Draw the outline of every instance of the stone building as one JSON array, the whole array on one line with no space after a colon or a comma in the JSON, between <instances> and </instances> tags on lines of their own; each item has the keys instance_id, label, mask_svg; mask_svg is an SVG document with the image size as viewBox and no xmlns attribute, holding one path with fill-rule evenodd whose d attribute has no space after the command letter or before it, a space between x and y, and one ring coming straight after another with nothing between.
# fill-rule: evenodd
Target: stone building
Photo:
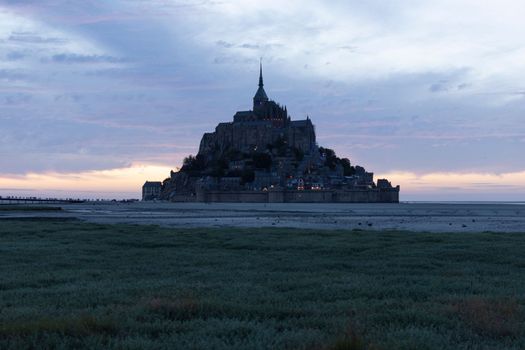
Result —
<instances>
[{"instance_id":1,"label":"stone building","mask_svg":"<svg viewBox=\"0 0 525 350\"><path fill-rule=\"evenodd\" d=\"M146 181L142 188L142 200L145 201L149 201L159 199L161 194L162 187L162 183L159 181Z\"/></svg>"},{"instance_id":2,"label":"stone building","mask_svg":"<svg viewBox=\"0 0 525 350\"><path fill-rule=\"evenodd\" d=\"M268 145L273 145L280 142L285 142L290 148L296 148L305 154L309 154L316 149L316 143L314 127L310 119L292 121L286 108L269 99L264 89L261 65L258 90L253 98L253 110L235 112L232 122L219 123L213 133L205 133L200 144L199 153L210 159L214 152L222 152L232 148L242 152L249 152L266 149Z\"/></svg>"}]
</instances>

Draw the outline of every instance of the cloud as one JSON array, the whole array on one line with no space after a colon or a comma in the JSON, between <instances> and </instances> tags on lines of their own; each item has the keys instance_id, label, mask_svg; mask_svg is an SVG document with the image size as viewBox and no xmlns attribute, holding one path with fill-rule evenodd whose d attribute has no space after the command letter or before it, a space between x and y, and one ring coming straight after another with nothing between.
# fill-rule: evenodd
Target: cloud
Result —
<instances>
[{"instance_id":1,"label":"cloud","mask_svg":"<svg viewBox=\"0 0 525 350\"><path fill-rule=\"evenodd\" d=\"M251 64L255 64L259 61L258 60L254 58L245 58L239 57L235 55L230 55L226 56L219 56L214 58L213 63L218 64L234 64L241 63L245 64L247 63Z\"/></svg>"},{"instance_id":2,"label":"cloud","mask_svg":"<svg viewBox=\"0 0 525 350\"><path fill-rule=\"evenodd\" d=\"M219 40L215 43L219 46L226 48L231 48L235 46L234 44L227 42L223 40Z\"/></svg>"},{"instance_id":3,"label":"cloud","mask_svg":"<svg viewBox=\"0 0 525 350\"><path fill-rule=\"evenodd\" d=\"M256 44L251 44L246 43L239 45L240 48L249 49L260 49L260 45Z\"/></svg>"},{"instance_id":4,"label":"cloud","mask_svg":"<svg viewBox=\"0 0 525 350\"><path fill-rule=\"evenodd\" d=\"M27 56L27 54L23 52L17 51L11 51L13 52L9 52L6 56L7 60L12 61L16 61L22 59Z\"/></svg>"},{"instance_id":5,"label":"cloud","mask_svg":"<svg viewBox=\"0 0 525 350\"><path fill-rule=\"evenodd\" d=\"M42 173L32 173L22 176L0 176L0 195L3 196L31 194L46 197L68 198L73 196L83 198L103 198L108 199L137 198L141 197L140 191L145 179L155 179L161 181L168 177L171 168L152 164L134 164L128 167L97 171L92 171L69 173L46 172Z\"/></svg>"},{"instance_id":6,"label":"cloud","mask_svg":"<svg viewBox=\"0 0 525 350\"><path fill-rule=\"evenodd\" d=\"M516 172L502 173L446 172L416 173L411 172L397 171L379 174L377 178L388 178L393 184L400 185L405 198L440 198L449 196L450 199L465 198L473 198L487 200L505 200L518 199L522 200L525 193L525 170Z\"/></svg>"},{"instance_id":7,"label":"cloud","mask_svg":"<svg viewBox=\"0 0 525 350\"><path fill-rule=\"evenodd\" d=\"M16 93L18 94L8 95L3 97L3 104L11 106L15 105L24 104L30 102L32 98L32 96L28 94L20 93Z\"/></svg>"},{"instance_id":8,"label":"cloud","mask_svg":"<svg viewBox=\"0 0 525 350\"><path fill-rule=\"evenodd\" d=\"M0 80L15 81L22 80L27 78L27 74L24 73L18 70L12 69L0 69Z\"/></svg>"},{"instance_id":9,"label":"cloud","mask_svg":"<svg viewBox=\"0 0 525 350\"><path fill-rule=\"evenodd\" d=\"M516 14L525 9L524 4L504 0L504 4L476 3L469 1L458 2L447 0L434 3L392 1L388 6L373 4L362 5L355 1L336 1L332 2L308 1L306 7L303 2L291 1L284 5L279 1L264 1L234 1L212 6L206 6L196 21L185 21L185 25L193 26L199 30L195 34L200 45L214 45L236 51L237 55L253 58L263 55L278 56L284 59L283 71L304 76L313 74L338 80L355 81L385 78L392 74L417 74L429 72L444 72L467 68L471 70L469 78L476 82L472 90L487 89L496 83L524 81L525 63L520 58L524 53L518 33L525 26ZM252 50L242 50L243 43L247 43ZM297 68L309 66L307 73Z\"/></svg>"},{"instance_id":10,"label":"cloud","mask_svg":"<svg viewBox=\"0 0 525 350\"><path fill-rule=\"evenodd\" d=\"M447 85L448 82L446 81L442 81L431 85L428 89L432 92L444 92L449 90L448 86Z\"/></svg>"},{"instance_id":11,"label":"cloud","mask_svg":"<svg viewBox=\"0 0 525 350\"><path fill-rule=\"evenodd\" d=\"M91 55L69 54L62 53L51 56L51 60L54 62L61 63L118 63L125 62L124 59L106 55Z\"/></svg>"},{"instance_id":12,"label":"cloud","mask_svg":"<svg viewBox=\"0 0 525 350\"><path fill-rule=\"evenodd\" d=\"M35 33L27 32L13 32L13 34L9 36L8 40L12 42L26 43L33 44L63 44L68 42L66 39L62 38L44 37L40 36Z\"/></svg>"},{"instance_id":13,"label":"cloud","mask_svg":"<svg viewBox=\"0 0 525 350\"><path fill-rule=\"evenodd\" d=\"M272 49L276 49L284 46L281 44L271 44L247 43L237 44L229 42L222 40L218 40L216 43L217 46L222 48L229 49L235 48L238 49L260 50L264 51Z\"/></svg>"},{"instance_id":14,"label":"cloud","mask_svg":"<svg viewBox=\"0 0 525 350\"><path fill-rule=\"evenodd\" d=\"M346 50L352 52L357 52L358 48L357 46L345 45L341 46L340 45L339 49L344 50Z\"/></svg>"}]
</instances>

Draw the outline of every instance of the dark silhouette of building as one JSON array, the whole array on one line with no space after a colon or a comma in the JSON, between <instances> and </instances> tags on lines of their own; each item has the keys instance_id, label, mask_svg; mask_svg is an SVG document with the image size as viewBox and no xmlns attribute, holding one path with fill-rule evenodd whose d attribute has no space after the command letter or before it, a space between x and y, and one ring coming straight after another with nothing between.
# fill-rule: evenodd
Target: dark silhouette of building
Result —
<instances>
[{"instance_id":1,"label":"dark silhouette of building","mask_svg":"<svg viewBox=\"0 0 525 350\"><path fill-rule=\"evenodd\" d=\"M160 198L181 201L205 200L214 201L274 201L349 202L355 201L374 202L398 202L399 186L393 188L387 180L382 180L376 186L372 173L359 166L353 166L347 158L337 158L334 151L317 145L314 125L308 116L302 120L292 120L287 109L269 98L264 88L262 63L260 67L258 88L253 98L253 109L236 112L232 121L219 123L213 132L205 133L202 137L197 155L187 157L180 171L171 173L171 178L163 183L146 183L143 188L143 198L155 198L160 190ZM208 192L215 193L207 197Z\"/></svg>"},{"instance_id":2,"label":"dark silhouette of building","mask_svg":"<svg viewBox=\"0 0 525 350\"><path fill-rule=\"evenodd\" d=\"M162 184L160 181L146 181L142 188L142 200L144 201L148 201L152 200L159 199L161 194Z\"/></svg>"}]
</instances>

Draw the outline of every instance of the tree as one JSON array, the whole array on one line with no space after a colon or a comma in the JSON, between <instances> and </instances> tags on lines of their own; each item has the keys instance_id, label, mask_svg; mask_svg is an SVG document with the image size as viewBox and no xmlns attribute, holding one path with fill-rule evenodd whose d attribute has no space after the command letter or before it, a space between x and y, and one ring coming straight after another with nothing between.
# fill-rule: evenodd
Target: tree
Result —
<instances>
[{"instance_id":1,"label":"tree","mask_svg":"<svg viewBox=\"0 0 525 350\"><path fill-rule=\"evenodd\" d=\"M254 153L252 157L254 164L255 168L260 169L270 169L272 165L272 158L269 154L265 153Z\"/></svg>"},{"instance_id":2,"label":"tree","mask_svg":"<svg viewBox=\"0 0 525 350\"><path fill-rule=\"evenodd\" d=\"M204 156L200 154L196 156L190 155L183 160L183 166L180 171L187 172L198 172L204 170L206 166Z\"/></svg>"},{"instance_id":3,"label":"tree","mask_svg":"<svg viewBox=\"0 0 525 350\"><path fill-rule=\"evenodd\" d=\"M327 166L332 170L334 170L339 162L339 160L332 149L326 148L322 148L321 146L320 151L322 153L324 153L325 157L325 166Z\"/></svg>"},{"instance_id":4,"label":"tree","mask_svg":"<svg viewBox=\"0 0 525 350\"><path fill-rule=\"evenodd\" d=\"M294 147L293 150L295 157L296 160L300 162L301 161L303 160L304 156L304 152L298 148L296 147Z\"/></svg>"},{"instance_id":5,"label":"tree","mask_svg":"<svg viewBox=\"0 0 525 350\"><path fill-rule=\"evenodd\" d=\"M255 178L255 172L252 170L248 169L244 169L241 175L241 182L242 184L249 183L253 182Z\"/></svg>"},{"instance_id":6,"label":"tree","mask_svg":"<svg viewBox=\"0 0 525 350\"><path fill-rule=\"evenodd\" d=\"M344 176L351 176L355 174L355 167L352 166L348 158L342 158L340 161L341 166L342 164Z\"/></svg>"}]
</instances>

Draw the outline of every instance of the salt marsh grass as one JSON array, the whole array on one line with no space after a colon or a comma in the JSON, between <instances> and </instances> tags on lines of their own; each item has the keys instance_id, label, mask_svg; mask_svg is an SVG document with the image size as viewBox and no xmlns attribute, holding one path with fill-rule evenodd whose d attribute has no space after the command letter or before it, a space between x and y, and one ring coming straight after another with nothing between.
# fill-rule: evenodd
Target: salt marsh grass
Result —
<instances>
[{"instance_id":1,"label":"salt marsh grass","mask_svg":"<svg viewBox=\"0 0 525 350\"><path fill-rule=\"evenodd\" d=\"M322 231L274 228L270 229L189 229L123 225L101 225L72 221L36 220L1 220L0 228L0 349L65 349L69 348L112 349L479 349L525 349L525 283L524 234L465 233L442 234L362 231Z\"/></svg>"}]
</instances>

